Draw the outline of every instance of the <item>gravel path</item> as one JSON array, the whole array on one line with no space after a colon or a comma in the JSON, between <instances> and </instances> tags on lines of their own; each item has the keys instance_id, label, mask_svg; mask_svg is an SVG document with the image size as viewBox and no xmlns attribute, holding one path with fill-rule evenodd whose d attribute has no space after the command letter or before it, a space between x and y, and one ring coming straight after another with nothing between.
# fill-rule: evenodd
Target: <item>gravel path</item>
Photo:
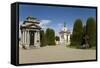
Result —
<instances>
[{"instance_id":1,"label":"gravel path","mask_svg":"<svg viewBox=\"0 0 100 68\"><path fill-rule=\"evenodd\" d=\"M68 61L83 60L87 60L96 59L96 50L82 49L78 49L68 48L64 46L58 45L56 46L49 46L43 47L36 49L25 50L20 48L19 51L19 62L20 64L23 63L21 64L26 63L35 63L46 62L61 61Z\"/></svg>"}]
</instances>

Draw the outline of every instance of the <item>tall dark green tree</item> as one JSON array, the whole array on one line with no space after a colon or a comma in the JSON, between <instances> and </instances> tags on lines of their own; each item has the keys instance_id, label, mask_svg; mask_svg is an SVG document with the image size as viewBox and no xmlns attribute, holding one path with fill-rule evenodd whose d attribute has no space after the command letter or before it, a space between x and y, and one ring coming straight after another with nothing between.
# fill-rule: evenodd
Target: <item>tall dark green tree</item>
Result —
<instances>
[{"instance_id":1,"label":"tall dark green tree","mask_svg":"<svg viewBox=\"0 0 100 68\"><path fill-rule=\"evenodd\" d=\"M88 42L88 37L86 33L86 25L83 26L83 27L82 40L81 44L83 47L84 43L86 46L84 47L88 48L88 44L87 46Z\"/></svg>"},{"instance_id":2,"label":"tall dark green tree","mask_svg":"<svg viewBox=\"0 0 100 68\"><path fill-rule=\"evenodd\" d=\"M96 46L96 22L94 18L93 17L89 17L86 23L86 33L89 38L88 42L90 46L90 47L95 46Z\"/></svg>"},{"instance_id":3,"label":"tall dark green tree","mask_svg":"<svg viewBox=\"0 0 100 68\"><path fill-rule=\"evenodd\" d=\"M86 35L86 26L83 26L83 35Z\"/></svg>"},{"instance_id":4,"label":"tall dark green tree","mask_svg":"<svg viewBox=\"0 0 100 68\"><path fill-rule=\"evenodd\" d=\"M46 33L46 40L48 45L55 45L55 31L53 29L47 28Z\"/></svg>"},{"instance_id":5,"label":"tall dark green tree","mask_svg":"<svg viewBox=\"0 0 100 68\"><path fill-rule=\"evenodd\" d=\"M46 40L47 46L49 44L49 40L50 36L49 37L50 33L50 29L48 27L46 30Z\"/></svg>"},{"instance_id":6,"label":"tall dark green tree","mask_svg":"<svg viewBox=\"0 0 100 68\"><path fill-rule=\"evenodd\" d=\"M83 28L82 21L79 19L77 19L74 24L72 35L71 41L71 45L77 47L79 47L81 44L82 40Z\"/></svg>"},{"instance_id":7,"label":"tall dark green tree","mask_svg":"<svg viewBox=\"0 0 100 68\"><path fill-rule=\"evenodd\" d=\"M41 46L40 44L41 47L46 46L46 39L45 34L43 30L41 30L40 33L40 40Z\"/></svg>"}]
</instances>

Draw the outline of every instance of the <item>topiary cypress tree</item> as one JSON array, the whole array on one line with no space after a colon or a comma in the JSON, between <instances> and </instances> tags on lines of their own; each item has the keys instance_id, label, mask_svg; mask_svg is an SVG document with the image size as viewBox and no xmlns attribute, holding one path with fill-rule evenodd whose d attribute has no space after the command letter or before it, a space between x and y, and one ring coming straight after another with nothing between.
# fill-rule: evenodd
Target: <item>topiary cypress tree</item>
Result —
<instances>
[{"instance_id":1,"label":"topiary cypress tree","mask_svg":"<svg viewBox=\"0 0 100 68\"><path fill-rule=\"evenodd\" d=\"M55 33L53 29L48 28L46 31L46 36L47 44L50 45L55 45Z\"/></svg>"},{"instance_id":2,"label":"topiary cypress tree","mask_svg":"<svg viewBox=\"0 0 100 68\"><path fill-rule=\"evenodd\" d=\"M81 45L82 39L82 34L83 30L82 21L79 19L77 19L74 24L72 35L71 42L71 46L79 47Z\"/></svg>"},{"instance_id":3,"label":"topiary cypress tree","mask_svg":"<svg viewBox=\"0 0 100 68\"><path fill-rule=\"evenodd\" d=\"M55 33L53 29L51 29L50 38L50 39L51 44L49 45L55 45Z\"/></svg>"},{"instance_id":4,"label":"topiary cypress tree","mask_svg":"<svg viewBox=\"0 0 100 68\"><path fill-rule=\"evenodd\" d=\"M48 27L46 30L46 42L48 46L49 42L49 40L50 36L49 38L50 33L50 29Z\"/></svg>"},{"instance_id":5,"label":"topiary cypress tree","mask_svg":"<svg viewBox=\"0 0 100 68\"><path fill-rule=\"evenodd\" d=\"M86 33L89 38L88 42L90 46L90 47L95 46L96 46L96 22L94 18L93 17L89 17L86 23Z\"/></svg>"},{"instance_id":6,"label":"topiary cypress tree","mask_svg":"<svg viewBox=\"0 0 100 68\"><path fill-rule=\"evenodd\" d=\"M45 34L43 30L41 30L40 33L40 43L41 43L40 47L46 46L46 39Z\"/></svg>"}]
</instances>

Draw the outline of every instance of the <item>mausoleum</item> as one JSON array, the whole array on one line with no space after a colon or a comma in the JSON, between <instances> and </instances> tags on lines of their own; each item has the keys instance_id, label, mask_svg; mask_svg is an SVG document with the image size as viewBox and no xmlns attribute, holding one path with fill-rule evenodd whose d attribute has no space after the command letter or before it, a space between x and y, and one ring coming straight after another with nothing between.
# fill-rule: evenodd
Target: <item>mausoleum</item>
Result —
<instances>
[{"instance_id":1,"label":"mausoleum","mask_svg":"<svg viewBox=\"0 0 100 68\"><path fill-rule=\"evenodd\" d=\"M41 27L39 25L39 20L38 20L35 18L31 16L28 16L21 26L20 25L21 33L21 43L22 47L27 49L30 48L36 48L40 47L40 33Z\"/></svg>"}]
</instances>

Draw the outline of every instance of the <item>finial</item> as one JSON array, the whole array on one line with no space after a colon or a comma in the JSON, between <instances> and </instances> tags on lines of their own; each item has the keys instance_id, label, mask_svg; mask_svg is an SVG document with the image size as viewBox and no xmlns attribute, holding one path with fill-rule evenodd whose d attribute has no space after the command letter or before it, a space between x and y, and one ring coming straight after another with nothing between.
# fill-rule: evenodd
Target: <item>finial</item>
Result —
<instances>
[{"instance_id":1,"label":"finial","mask_svg":"<svg viewBox=\"0 0 100 68\"><path fill-rule=\"evenodd\" d=\"M66 27L66 22L64 22L64 27Z\"/></svg>"}]
</instances>

